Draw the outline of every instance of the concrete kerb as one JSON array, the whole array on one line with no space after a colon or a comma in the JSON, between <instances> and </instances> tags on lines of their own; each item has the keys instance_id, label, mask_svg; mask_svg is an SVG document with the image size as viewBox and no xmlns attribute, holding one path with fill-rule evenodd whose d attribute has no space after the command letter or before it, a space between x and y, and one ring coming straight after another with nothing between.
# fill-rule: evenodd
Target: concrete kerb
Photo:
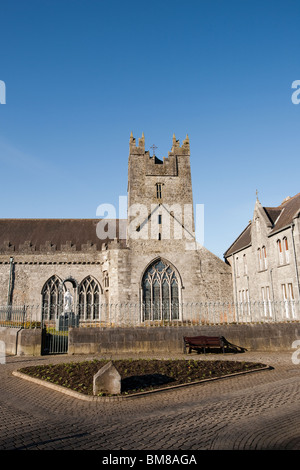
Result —
<instances>
[{"instance_id":1,"label":"concrete kerb","mask_svg":"<svg viewBox=\"0 0 300 470\"><path fill-rule=\"evenodd\" d=\"M202 383L213 382L220 380L262 371L272 370L274 368L269 365L264 365L264 366L254 369L246 371L238 372L217 377L208 378L188 383L165 387L163 388L140 392L128 395L108 396L93 396L87 395L71 390L59 385L53 384L50 382L32 377L19 371L13 371L12 375L39 385L81 400L96 402L106 402L127 400L140 398L157 393L162 393L197 385L201 385Z\"/></svg>"}]
</instances>

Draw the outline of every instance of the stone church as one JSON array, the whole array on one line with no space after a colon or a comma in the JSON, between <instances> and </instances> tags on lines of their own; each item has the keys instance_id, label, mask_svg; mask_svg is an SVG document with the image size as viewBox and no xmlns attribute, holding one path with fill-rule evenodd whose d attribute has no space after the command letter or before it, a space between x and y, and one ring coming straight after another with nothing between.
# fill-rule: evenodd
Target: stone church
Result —
<instances>
[{"instance_id":1,"label":"stone church","mask_svg":"<svg viewBox=\"0 0 300 470\"><path fill-rule=\"evenodd\" d=\"M212 301L232 301L233 290L230 266L196 242L190 159L190 146L188 137L181 143L173 136L172 148L167 157L160 159L145 149L144 134L137 142L131 133L129 144L128 177L128 207L126 220L92 219L0 219L0 305L40 305L43 315L50 318L56 315L58 306L63 300L65 293L69 291L81 321L98 318L99 309L102 304L124 305L129 303L135 306L135 321L170 319L186 319L185 304Z\"/></svg>"}]
</instances>

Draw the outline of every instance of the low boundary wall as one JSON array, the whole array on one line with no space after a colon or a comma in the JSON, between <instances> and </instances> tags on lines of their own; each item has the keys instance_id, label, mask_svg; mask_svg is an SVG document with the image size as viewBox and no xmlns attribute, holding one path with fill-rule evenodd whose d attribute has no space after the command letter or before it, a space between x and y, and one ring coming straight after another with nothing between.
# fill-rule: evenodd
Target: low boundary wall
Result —
<instances>
[{"instance_id":1,"label":"low boundary wall","mask_svg":"<svg viewBox=\"0 0 300 470\"><path fill-rule=\"evenodd\" d=\"M271 351L290 350L294 341L300 339L300 323L249 324L222 325L194 327L160 327L146 328L142 327L128 328L69 328L68 354L131 353L170 353L175 354L184 352L183 336L196 336L200 335L217 336L224 336L229 342L245 348L250 351ZM37 356L41 355L42 329L24 329L0 327L0 339L5 345L6 354L13 355L26 355Z\"/></svg>"},{"instance_id":2,"label":"low boundary wall","mask_svg":"<svg viewBox=\"0 0 300 470\"><path fill-rule=\"evenodd\" d=\"M42 329L28 329L14 328L0 327L0 341L3 341L5 348L5 353L8 355L27 355L36 356L41 355L41 347Z\"/></svg>"},{"instance_id":3,"label":"low boundary wall","mask_svg":"<svg viewBox=\"0 0 300 470\"><path fill-rule=\"evenodd\" d=\"M231 343L246 348L250 351L264 351L289 350L295 340L300 339L300 323L285 323L273 324L222 325L195 327L181 327L125 328L69 328L69 354L127 353L182 353L184 349L183 336L195 336L200 335L223 336Z\"/></svg>"}]
</instances>

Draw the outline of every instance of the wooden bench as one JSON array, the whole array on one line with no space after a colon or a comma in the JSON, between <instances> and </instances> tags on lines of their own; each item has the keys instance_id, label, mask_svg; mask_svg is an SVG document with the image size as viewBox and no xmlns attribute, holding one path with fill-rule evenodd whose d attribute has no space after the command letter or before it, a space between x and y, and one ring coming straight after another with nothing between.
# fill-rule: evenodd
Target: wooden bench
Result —
<instances>
[{"instance_id":1,"label":"wooden bench","mask_svg":"<svg viewBox=\"0 0 300 470\"><path fill-rule=\"evenodd\" d=\"M239 346L234 345L226 340L223 336L195 336L193 337L184 337L185 352L188 347L188 353L191 353L192 350L196 350L198 353L202 350L205 354L207 349L221 349L224 354L225 350L232 350L235 352L243 352L247 350Z\"/></svg>"}]
</instances>

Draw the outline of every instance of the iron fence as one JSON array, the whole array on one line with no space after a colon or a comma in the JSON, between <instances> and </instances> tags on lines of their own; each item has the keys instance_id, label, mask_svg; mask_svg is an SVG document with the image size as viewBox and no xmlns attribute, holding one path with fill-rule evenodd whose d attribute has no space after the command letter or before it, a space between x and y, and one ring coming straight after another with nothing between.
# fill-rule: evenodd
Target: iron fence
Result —
<instances>
[{"instance_id":1,"label":"iron fence","mask_svg":"<svg viewBox=\"0 0 300 470\"><path fill-rule=\"evenodd\" d=\"M15 328L41 328L41 323L40 319L36 314L35 310L32 306L24 305L11 305L1 306L0 304L0 327Z\"/></svg>"},{"instance_id":2,"label":"iron fence","mask_svg":"<svg viewBox=\"0 0 300 470\"><path fill-rule=\"evenodd\" d=\"M277 322L300 322L300 304L298 299L294 301L254 301L233 303L227 302L198 302L166 304L110 303L86 305L76 305L71 312L65 312L63 305L55 305L51 309L38 305L0 306L0 326L11 328L46 328L58 331L67 331L69 327L108 327L112 328L129 327L143 327L168 326L178 327L182 326L242 324Z\"/></svg>"}]
</instances>

